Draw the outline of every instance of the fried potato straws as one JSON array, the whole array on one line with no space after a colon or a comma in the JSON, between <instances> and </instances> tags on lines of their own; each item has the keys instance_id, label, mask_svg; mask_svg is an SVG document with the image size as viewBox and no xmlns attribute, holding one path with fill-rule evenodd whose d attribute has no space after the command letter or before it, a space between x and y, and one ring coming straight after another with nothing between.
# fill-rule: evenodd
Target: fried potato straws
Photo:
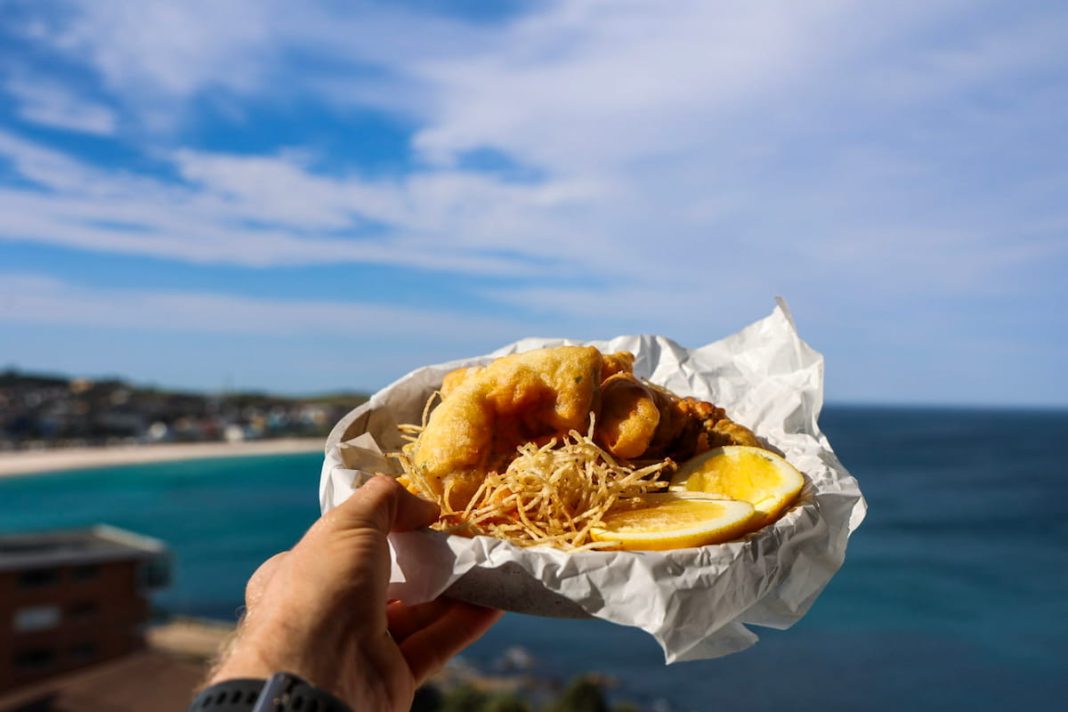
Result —
<instances>
[{"instance_id":1,"label":"fried potato straws","mask_svg":"<svg viewBox=\"0 0 1068 712\"><path fill-rule=\"evenodd\" d=\"M613 507L626 505L642 495L663 489L674 463L715 446L727 444L760 445L751 432L727 419L722 409L695 399L678 397L665 390L638 380L632 373L633 355L626 353L603 355L594 347L565 346L504 356L484 367L460 369L446 375L440 392L441 402L432 410L434 398L428 403L422 426L403 426L411 441L395 454L404 471L401 481L410 489L437 502L442 508L441 528L464 535L487 534L525 545L548 544L566 549L595 548L589 533Z\"/></svg>"}]
</instances>

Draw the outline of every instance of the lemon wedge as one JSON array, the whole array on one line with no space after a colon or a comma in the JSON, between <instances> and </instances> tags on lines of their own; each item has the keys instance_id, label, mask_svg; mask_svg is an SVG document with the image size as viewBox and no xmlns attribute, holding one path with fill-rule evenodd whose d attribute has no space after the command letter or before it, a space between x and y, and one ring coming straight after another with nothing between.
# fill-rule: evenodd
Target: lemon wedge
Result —
<instances>
[{"instance_id":1,"label":"lemon wedge","mask_svg":"<svg viewBox=\"0 0 1068 712\"><path fill-rule=\"evenodd\" d=\"M633 508L619 509L606 515L603 520L604 527L591 529L593 541L616 543L623 550L662 550L692 547L724 542L737 537L751 529L755 511L749 503L710 496L684 493L657 493L642 496L640 505Z\"/></svg>"},{"instance_id":2,"label":"lemon wedge","mask_svg":"<svg viewBox=\"0 0 1068 712\"><path fill-rule=\"evenodd\" d=\"M759 517L756 528L775 520L796 498L804 485L804 476L787 461L774 453L759 448L746 446L725 446L708 451L684 463L674 475L670 488L672 492L695 492L718 495L751 503Z\"/></svg>"}]
</instances>

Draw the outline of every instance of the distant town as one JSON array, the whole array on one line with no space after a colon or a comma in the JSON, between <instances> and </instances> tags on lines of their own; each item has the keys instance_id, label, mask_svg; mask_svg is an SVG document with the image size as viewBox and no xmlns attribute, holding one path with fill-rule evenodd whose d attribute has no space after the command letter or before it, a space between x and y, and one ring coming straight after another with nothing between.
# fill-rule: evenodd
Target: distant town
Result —
<instances>
[{"instance_id":1,"label":"distant town","mask_svg":"<svg viewBox=\"0 0 1068 712\"><path fill-rule=\"evenodd\" d=\"M115 378L100 379L72 378L59 375L27 373L9 369L0 373L0 451L139 443L234 442L285 437L323 437L344 414L368 398L364 393L343 393L305 397L291 397L249 392L211 394L177 391L134 384Z\"/></svg>"}]
</instances>

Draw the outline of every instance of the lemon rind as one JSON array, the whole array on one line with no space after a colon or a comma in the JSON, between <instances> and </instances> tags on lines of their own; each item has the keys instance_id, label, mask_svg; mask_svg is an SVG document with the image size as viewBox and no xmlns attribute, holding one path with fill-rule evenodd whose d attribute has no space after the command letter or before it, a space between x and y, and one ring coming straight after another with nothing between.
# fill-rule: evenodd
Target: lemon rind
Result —
<instances>
[{"instance_id":1,"label":"lemon rind","mask_svg":"<svg viewBox=\"0 0 1068 712\"><path fill-rule=\"evenodd\" d=\"M721 497L709 497L699 493L670 493L673 498L710 502L736 509L739 505L745 507L746 513L735 512L734 516L722 515L715 518L727 520L724 525L710 529L707 523L688 526L680 529L622 532L601 528L591 529L591 535L594 540L619 545L623 550L638 551L647 550L652 551L673 550L720 544L739 538L750 531L755 520L761 517L749 502Z\"/></svg>"}]
</instances>

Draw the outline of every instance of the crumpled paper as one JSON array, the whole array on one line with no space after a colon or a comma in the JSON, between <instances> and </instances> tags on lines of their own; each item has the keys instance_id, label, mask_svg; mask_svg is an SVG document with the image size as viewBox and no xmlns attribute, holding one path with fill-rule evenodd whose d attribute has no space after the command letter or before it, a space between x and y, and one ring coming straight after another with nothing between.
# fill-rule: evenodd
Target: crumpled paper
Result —
<instances>
[{"instance_id":1,"label":"crumpled paper","mask_svg":"<svg viewBox=\"0 0 1068 712\"><path fill-rule=\"evenodd\" d=\"M591 616L645 630L662 645L667 663L723 656L749 647L758 640L746 623L785 629L801 618L843 562L848 537L863 520L867 507L856 481L839 462L817 423L823 396L823 358L798 336L784 301L769 316L724 339L692 350L659 336L621 336L606 342L588 342L604 352L629 351L636 355L634 374L679 393L715 402L794 464L809 480L798 501L776 523L733 543L663 552L581 552L571 554L545 547L524 549L490 537L462 538L428 530L390 535L393 562L389 595L410 605L431 600L442 593L473 602L526 613L576 617ZM419 422L426 399L450 369L484 363L509 353L578 342L530 337L486 356L418 369L383 389L340 421L329 438L320 486L320 502L324 513L344 500L376 472L399 474L396 465L383 455L401 447L397 424Z\"/></svg>"}]
</instances>

